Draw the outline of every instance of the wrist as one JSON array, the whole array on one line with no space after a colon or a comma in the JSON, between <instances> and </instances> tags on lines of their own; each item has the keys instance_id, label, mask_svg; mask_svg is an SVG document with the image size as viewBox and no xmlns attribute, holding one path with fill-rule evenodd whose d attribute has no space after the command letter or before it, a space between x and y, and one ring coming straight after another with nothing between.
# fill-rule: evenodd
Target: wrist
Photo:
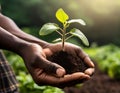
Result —
<instances>
[{"instance_id":1,"label":"wrist","mask_svg":"<svg viewBox=\"0 0 120 93\"><path fill-rule=\"evenodd\" d=\"M38 44L43 48L45 48L51 44L47 42L42 40L40 40L36 43Z\"/></svg>"},{"instance_id":2,"label":"wrist","mask_svg":"<svg viewBox=\"0 0 120 93\"><path fill-rule=\"evenodd\" d=\"M8 32L4 29L0 27L0 47L1 49L5 49L16 53L20 55L21 48L23 48L23 47L28 45L29 43L19 38Z\"/></svg>"},{"instance_id":3,"label":"wrist","mask_svg":"<svg viewBox=\"0 0 120 93\"><path fill-rule=\"evenodd\" d=\"M28 60L34 58L34 56L39 55L40 55L41 50L40 52L41 49L42 51L42 47L39 45L35 43L25 43L27 44L23 44L25 45L21 47L19 51L19 55L23 58L25 62L30 62L32 60Z\"/></svg>"}]
</instances>

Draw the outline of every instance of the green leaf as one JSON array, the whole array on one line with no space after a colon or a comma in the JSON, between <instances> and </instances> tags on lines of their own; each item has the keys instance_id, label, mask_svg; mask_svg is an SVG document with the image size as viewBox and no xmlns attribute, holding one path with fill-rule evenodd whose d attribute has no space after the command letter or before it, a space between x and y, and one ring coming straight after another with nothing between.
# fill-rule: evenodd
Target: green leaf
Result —
<instances>
[{"instance_id":1,"label":"green leaf","mask_svg":"<svg viewBox=\"0 0 120 93\"><path fill-rule=\"evenodd\" d=\"M60 9L58 9L56 13L56 17L61 23L65 23L69 18L69 17L64 11L61 7Z\"/></svg>"},{"instance_id":2,"label":"green leaf","mask_svg":"<svg viewBox=\"0 0 120 93\"><path fill-rule=\"evenodd\" d=\"M89 43L87 38L86 37L79 29L74 28L69 32L73 35L76 36L81 39L83 43L87 46L89 46Z\"/></svg>"},{"instance_id":3,"label":"green leaf","mask_svg":"<svg viewBox=\"0 0 120 93\"><path fill-rule=\"evenodd\" d=\"M39 32L40 35L47 35L53 32L54 32L54 31L59 29L58 25L54 23L47 23L43 25Z\"/></svg>"},{"instance_id":4,"label":"green leaf","mask_svg":"<svg viewBox=\"0 0 120 93\"><path fill-rule=\"evenodd\" d=\"M79 19L73 19L68 21L69 24L74 23L78 23L82 25L86 25L87 24L83 21L85 20Z\"/></svg>"}]
</instances>

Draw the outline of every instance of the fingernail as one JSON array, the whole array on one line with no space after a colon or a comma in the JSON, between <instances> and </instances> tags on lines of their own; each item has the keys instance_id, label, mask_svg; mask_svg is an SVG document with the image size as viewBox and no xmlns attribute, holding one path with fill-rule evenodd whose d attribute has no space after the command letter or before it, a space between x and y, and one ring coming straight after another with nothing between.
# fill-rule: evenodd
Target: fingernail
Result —
<instances>
[{"instance_id":1,"label":"fingernail","mask_svg":"<svg viewBox=\"0 0 120 93\"><path fill-rule=\"evenodd\" d=\"M91 76L94 72L95 69L93 68L88 68L87 71L86 69L84 73Z\"/></svg>"},{"instance_id":2,"label":"fingernail","mask_svg":"<svg viewBox=\"0 0 120 93\"><path fill-rule=\"evenodd\" d=\"M57 76L59 77L63 77L65 74L65 70L60 68L59 67L56 71Z\"/></svg>"}]
</instances>

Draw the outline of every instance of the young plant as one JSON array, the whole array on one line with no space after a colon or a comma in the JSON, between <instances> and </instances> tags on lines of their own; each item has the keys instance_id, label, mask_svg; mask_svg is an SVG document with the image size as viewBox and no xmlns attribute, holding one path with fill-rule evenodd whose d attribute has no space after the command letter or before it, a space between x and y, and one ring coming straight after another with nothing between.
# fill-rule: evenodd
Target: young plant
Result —
<instances>
[{"instance_id":1,"label":"young plant","mask_svg":"<svg viewBox=\"0 0 120 93\"><path fill-rule=\"evenodd\" d=\"M65 41L74 36L75 36L81 39L83 43L87 46L89 46L89 43L86 37L79 29L75 28L74 28L69 31L67 31L67 29L70 25L70 24L74 23L78 23L82 25L86 25L86 23L81 19L73 19L69 20L69 17L67 13L66 14L62 8L61 8L59 9L58 9L56 13L56 17L58 20L58 21L62 23L62 27L61 28L58 24L54 23L48 23L44 24L40 30L39 34L42 35L47 35L53 32L57 32L61 37L56 39L57 40L53 40L56 42L61 41L62 43L62 49L64 52L64 45Z\"/></svg>"}]
</instances>

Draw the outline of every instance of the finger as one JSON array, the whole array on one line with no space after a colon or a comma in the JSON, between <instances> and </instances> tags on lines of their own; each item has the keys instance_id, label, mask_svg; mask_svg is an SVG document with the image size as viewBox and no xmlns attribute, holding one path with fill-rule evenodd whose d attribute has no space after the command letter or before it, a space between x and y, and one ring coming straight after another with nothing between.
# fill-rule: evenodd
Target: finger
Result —
<instances>
[{"instance_id":1,"label":"finger","mask_svg":"<svg viewBox=\"0 0 120 93\"><path fill-rule=\"evenodd\" d=\"M77 52L79 54L80 57L83 60L83 62L85 62L86 65L88 65L88 67L94 68L94 65L89 56L88 56L88 54L85 53L82 49L79 49ZM79 52L79 53L78 52Z\"/></svg>"},{"instance_id":2,"label":"finger","mask_svg":"<svg viewBox=\"0 0 120 93\"><path fill-rule=\"evenodd\" d=\"M74 86L74 85L82 83L90 79L89 75L87 75L83 73L78 72L70 75L66 75L65 78L61 79L61 82L60 87L65 87Z\"/></svg>"},{"instance_id":3,"label":"finger","mask_svg":"<svg viewBox=\"0 0 120 93\"><path fill-rule=\"evenodd\" d=\"M81 72L78 72L74 73L70 75L64 75L66 76L62 79L61 80L62 83L60 83L64 86L72 86L79 83L82 83L87 80L90 79L90 76L85 74Z\"/></svg>"},{"instance_id":4,"label":"finger","mask_svg":"<svg viewBox=\"0 0 120 93\"><path fill-rule=\"evenodd\" d=\"M84 59L84 61L89 67L94 68L94 64L93 63L89 57L90 56L85 56Z\"/></svg>"},{"instance_id":5,"label":"finger","mask_svg":"<svg viewBox=\"0 0 120 93\"><path fill-rule=\"evenodd\" d=\"M62 82L67 82L78 79L89 78L89 76L81 72L76 72L72 74L68 74L64 76L63 80L61 79Z\"/></svg>"},{"instance_id":6,"label":"finger","mask_svg":"<svg viewBox=\"0 0 120 93\"><path fill-rule=\"evenodd\" d=\"M43 58L42 62L43 60L42 66L42 68L46 73L50 74L54 75L53 74L59 77L60 77L64 76L66 72L65 73L65 69L61 66L55 63L48 60L44 58Z\"/></svg>"},{"instance_id":7,"label":"finger","mask_svg":"<svg viewBox=\"0 0 120 93\"><path fill-rule=\"evenodd\" d=\"M39 85L50 85L60 87L70 86L74 84L80 83L82 81L83 83L83 80L88 80L90 78L89 75L84 74L84 73L77 72L69 75L65 75L64 77L58 78L50 75L46 75L44 72L42 75L41 74L39 78L40 82Z\"/></svg>"}]
</instances>

